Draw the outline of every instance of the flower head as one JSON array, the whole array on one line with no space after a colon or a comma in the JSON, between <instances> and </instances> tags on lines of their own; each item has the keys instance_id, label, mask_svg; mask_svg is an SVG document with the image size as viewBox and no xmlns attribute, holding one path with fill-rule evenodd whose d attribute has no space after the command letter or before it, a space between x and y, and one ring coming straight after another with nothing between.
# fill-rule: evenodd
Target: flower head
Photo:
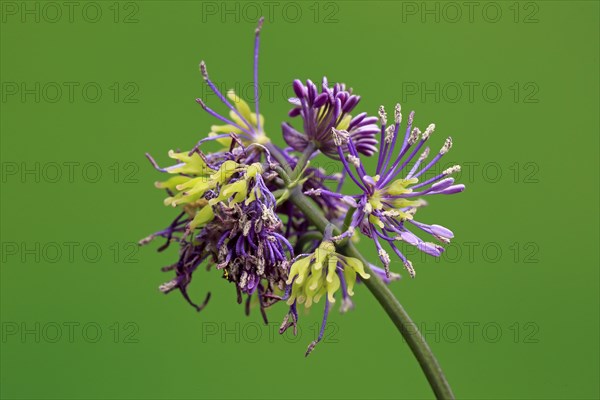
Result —
<instances>
[{"instance_id":1,"label":"flower head","mask_svg":"<svg viewBox=\"0 0 600 400\"><path fill-rule=\"evenodd\" d=\"M353 95L351 89L347 90L344 84L337 83L332 87L328 86L327 78L322 78L321 93L318 93L316 85L308 79L305 86L300 80L293 81L293 88L297 97L289 100L295 107L288 113L292 117L301 116L303 121L303 133L295 129L288 123L282 123L283 136L287 143L295 150L302 151L306 148L309 142L313 142L325 155L335 158L338 156L335 139L331 133L331 129L345 130L352 139L358 152L368 156L373 155L377 150L375 136L380 129L374 124L378 121L375 117L367 117L367 113L361 113L354 117L350 114L360 101L360 96Z\"/></svg>"},{"instance_id":2,"label":"flower head","mask_svg":"<svg viewBox=\"0 0 600 400\"><path fill-rule=\"evenodd\" d=\"M217 157L206 157L200 152L169 152L170 157L180 162L167 168L161 168L150 158L159 171L174 175L165 181L155 183L157 187L166 190L169 196L164 200L165 205L182 208L182 213L167 229L158 232L143 240L144 244L157 237L165 237L168 241L175 240L181 243L180 259L177 264L166 269L176 271L176 277L159 288L167 294L177 287L191 304L199 310L203 308L192 302L187 293L192 274L200 263L208 258L221 270L228 281L235 283L240 299L243 292L250 296L256 293L260 300L261 310L267 305L264 297L284 288L289 266L288 260L293 257L293 247L282 234L282 222L275 211L276 200L266 181L274 178L259 161L246 165L241 161L247 158L247 151L223 152Z\"/></svg>"},{"instance_id":3,"label":"flower head","mask_svg":"<svg viewBox=\"0 0 600 400\"><path fill-rule=\"evenodd\" d=\"M196 100L206 112L224 123L224 125L212 125L211 132L205 140L217 140L226 145L230 144L230 134L235 133L241 140L245 144L255 143L264 144L270 141L264 131L264 118L259 112L258 62L259 60L260 32L265 18L261 17L255 30L254 53L254 78L253 82L254 94L254 112L252 112L249 105L243 100L237 96L233 90L229 90L226 96L222 94L210 78L208 72L206 64L203 60L200 64L200 70L203 78L208 87L229 110L229 118L221 115L212 109L200 98Z\"/></svg>"},{"instance_id":4,"label":"flower head","mask_svg":"<svg viewBox=\"0 0 600 400\"><path fill-rule=\"evenodd\" d=\"M403 139L398 140L402 116L399 103L395 108L393 124L387 125L387 116L383 107L379 109L381 130L381 148L375 173L371 175L367 174L358 154L352 138L346 132L333 129L333 134L338 142L338 153L346 172L363 193L353 197L356 202L355 211L349 229L337 239L351 236L357 227L374 241L380 258L389 274L390 257L380 242L387 242L392 249L401 259L410 275L414 278L415 272L411 262L401 252L396 243L403 242L433 256L440 256L444 249L441 245L424 241L408 229L412 226L429 234L442 243L448 243L453 236L452 231L439 225L429 225L415 220L414 216L418 209L426 204L422 197L440 194L454 194L464 190L464 184L454 184L454 179L450 175L460 170L460 166L454 166L427 180L420 181L421 177L437 163L452 147L452 140L449 136L432 160L426 163L430 151L428 147L421 151L435 130L435 124L430 124L424 132L412 127L414 114L410 114ZM342 143L347 144L349 152L345 155Z\"/></svg>"},{"instance_id":5,"label":"flower head","mask_svg":"<svg viewBox=\"0 0 600 400\"><path fill-rule=\"evenodd\" d=\"M264 117L251 111L250 107L247 102L240 98L233 90L229 90L225 96L233 103L234 110L230 110L229 117L231 122L219 125L212 125L208 138L214 138L225 147L231 146L231 139L230 134L234 133L240 138L244 144L255 143L264 144L270 141L264 132L261 127L264 127ZM205 110L209 110L201 99L197 99L197 102L202 105Z\"/></svg>"},{"instance_id":6,"label":"flower head","mask_svg":"<svg viewBox=\"0 0 600 400\"><path fill-rule=\"evenodd\" d=\"M365 267L359 259L342 255L336 252L334 243L328 238L326 233L326 237L314 251L313 253L300 255L293 260L286 283L287 285L285 298L290 306L290 311L283 324L280 332L284 331L290 326L295 324L297 320L297 306L302 304L306 308L310 308L313 304L319 302L325 295L325 310L321 329L317 340L311 343L307 351L306 356L310 353L317 343L322 339L326 325L330 305L336 302L335 296L340 290L342 294L342 305L341 310L345 311L352 307L352 303L349 297L354 295L354 287L358 274L363 279L369 279L370 275L365 272ZM293 319L290 324L290 315Z\"/></svg>"},{"instance_id":7,"label":"flower head","mask_svg":"<svg viewBox=\"0 0 600 400\"><path fill-rule=\"evenodd\" d=\"M353 290L357 274L366 280L370 277L365 271L363 263L356 258L344 256L335 252L335 247L332 241L323 240L315 252L311 254L298 257L292 265L289 274L286 284L291 285L291 295L287 301L288 305L298 302L308 308L314 303L318 303L323 295L327 294L327 301L332 303L336 301L334 296L340 289L342 279L346 282L342 290L344 297L354 294Z\"/></svg>"}]
</instances>

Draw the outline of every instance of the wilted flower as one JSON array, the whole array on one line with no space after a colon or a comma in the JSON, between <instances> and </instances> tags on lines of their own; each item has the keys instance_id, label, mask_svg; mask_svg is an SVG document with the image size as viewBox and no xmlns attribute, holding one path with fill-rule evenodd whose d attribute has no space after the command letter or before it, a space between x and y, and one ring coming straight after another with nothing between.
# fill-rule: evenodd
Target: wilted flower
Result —
<instances>
[{"instance_id":1,"label":"wilted flower","mask_svg":"<svg viewBox=\"0 0 600 400\"><path fill-rule=\"evenodd\" d=\"M380 240L387 242L396 254L400 257L412 278L415 274L412 264L397 247L395 242L401 241L413 246L430 255L440 256L444 249L440 245L422 240L407 228L411 225L431 235L443 243L448 243L454 235L450 230L438 225L429 225L413 220L417 209L427 204L421 197L438 194L454 194L464 190L464 185L460 184L455 185L451 174L460 170L459 166L452 167L432 178L419 183L419 178L440 160L452 147L452 140L449 136L434 158L422 167L422 163L428 158L430 151L428 147L414 160L416 156L434 131L436 125L430 124L424 132L412 127L414 113L410 114L404 139L399 146L398 153L390 164L397 145L402 117L399 103L395 108L394 124L387 126L387 116L383 107L379 110L382 138L382 147L374 175L368 175L365 170L349 132L333 129L333 133L338 143L338 153L346 172L364 193L354 196L356 211L347 231L337 239L351 236L356 228L360 228L365 234L374 240L380 258L389 274L390 257L380 244ZM347 144L349 151L348 155L343 153L342 143ZM407 168L412 161L412 167Z\"/></svg>"},{"instance_id":2,"label":"wilted flower","mask_svg":"<svg viewBox=\"0 0 600 400\"><path fill-rule=\"evenodd\" d=\"M337 83L332 87L328 86L327 78L323 77L321 93L317 92L316 84L307 79L306 87L300 80L293 81L293 88L297 97L289 100L295 107L288 113L292 117L301 116L303 121L303 133L295 129L288 123L282 123L283 136L287 143L296 151L303 151L311 141L321 152L330 157L337 158L338 154L333 135L331 133L331 129L346 130L352 138L358 152L371 157L377 150L375 136L379 131L376 117L367 117L366 113L359 114L353 118L350 114L360 101L360 96L353 95L351 89L346 90L344 84Z\"/></svg>"},{"instance_id":3,"label":"wilted flower","mask_svg":"<svg viewBox=\"0 0 600 400\"><path fill-rule=\"evenodd\" d=\"M282 222L274 211L276 203L275 198L263 182L262 178L259 174L247 200L242 203L236 204L230 209L228 217L231 227L225 230L217 243L218 252L217 261L217 268L224 270L228 280L236 283L242 292L252 294L260 284L261 278L282 290L288 271L288 257L286 251L293 257L293 248L287 239L281 234ZM270 286L271 291L275 288Z\"/></svg>"},{"instance_id":4,"label":"wilted flower","mask_svg":"<svg viewBox=\"0 0 600 400\"><path fill-rule=\"evenodd\" d=\"M260 299L261 308L267 304L262 297L284 287L288 266L288 259L293 257L293 248L287 239L281 235L282 222L275 212L276 200L263 178L273 176L266 173L261 163L246 165L234 161L234 152L223 153L219 159L223 160L219 166L212 165L202 153L172 152L168 155L180 162L172 167L161 168L151 159L159 171L175 175L165 181L155 183L158 188L166 189L169 195L163 203L174 207L181 206L184 211L171 226L144 239L143 244L156 237L166 237L170 242L176 233L183 237L176 238L182 245L179 262L165 270L176 270L176 278L160 287L165 294L176 288L180 289L187 301L199 310L203 308L192 302L187 293L192 274L200 262L210 257L219 269L223 269L225 278L235 283L238 292L250 295L256 292ZM238 158L245 158L245 152L236 152Z\"/></svg>"}]
</instances>

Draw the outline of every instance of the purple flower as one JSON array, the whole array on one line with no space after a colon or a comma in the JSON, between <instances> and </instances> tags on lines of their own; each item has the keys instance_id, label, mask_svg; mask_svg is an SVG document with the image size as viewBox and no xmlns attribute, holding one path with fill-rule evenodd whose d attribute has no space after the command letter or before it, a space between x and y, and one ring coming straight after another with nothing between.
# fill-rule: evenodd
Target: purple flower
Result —
<instances>
[{"instance_id":1,"label":"purple flower","mask_svg":"<svg viewBox=\"0 0 600 400\"><path fill-rule=\"evenodd\" d=\"M293 257L293 248L287 239L281 234L282 222L274 210L276 203L275 198L266 186L261 176L257 175L255 186L251 190L249 200L235 205L230 209L226 209L230 223L221 235L216 245L218 252L216 259L218 269L223 269L228 280L235 283L242 293L253 294L261 284L261 280L266 280L271 292L277 287L283 289L289 264L288 259Z\"/></svg>"},{"instance_id":2,"label":"purple flower","mask_svg":"<svg viewBox=\"0 0 600 400\"><path fill-rule=\"evenodd\" d=\"M430 225L414 220L415 211L426 204L422 197L439 194L451 194L462 192L465 187L461 184L455 184L451 174L460 170L459 165L449 168L438 175L423 181L419 179L449 151L452 145L452 140L449 136L439 151L432 160L425 163L431 150L427 147L421 150L434 131L436 125L430 124L424 132L412 127L414 112L409 115L407 127L402 140L399 134L402 117L399 103L395 108L394 123L387 126L387 116L383 106L379 109L381 140L381 147L375 174L368 175L363 166L352 137L348 132L332 129L337 146L338 154L347 174L363 192L352 197L355 202L355 212L348 230L336 239L349 238L357 227L375 242L379 255L389 277L390 257L380 244L387 242L392 249L401 259L410 275L414 278L415 272L411 262L405 257L396 244L400 241L413 246L426 253L435 256L440 256L444 249L440 245L424 241L408 229L415 228L429 234L442 243L448 243L453 236L452 231L439 225ZM344 153L346 146L349 151ZM337 195L329 192L328 195Z\"/></svg>"},{"instance_id":3,"label":"purple flower","mask_svg":"<svg viewBox=\"0 0 600 400\"><path fill-rule=\"evenodd\" d=\"M360 96L353 95L351 88L347 91L344 84L337 83L332 87L328 86L327 78L323 77L321 93L317 93L317 87L312 81L307 80L306 86L299 80L293 81L293 88L297 97L289 100L294 106L288 115L292 117L301 116L303 121L303 133L295 129L288 123L282 123L283 136L286 142L296 151L303 151L307 146L309 142L313 142L321 152L330 157L337 158L338 154L331 132L333 128L340 130L346 130L352 138L357 151L362 154L369 156L373 155L377 150L377 141L375 137L379 129L376 124L377 117L367 117L366 113L359 114L353 118L350 114L356 106L360 100Z\"/></svg>"},{"instance_id":4,"label":"purple flower","mask_svg":"<svg viewBox=\"0 0 600 400\"><path fill-rule=\"evenodd\" d=\"M226 144L230 143L229 139L231 133L236 134L244 144L254 143L265 144L270 141L264 131L264 119L259 110L258 63L259 59L260 33L264 20L262 16L255 31L254 50L253 86L254 92L254 110L251 110L248 104L234 93L233 90L229 90L226 95L223 95L210 78L204 60L200 64L200 70L204 80L208 87L229 110L229 117L224 116L211 109L201 98L195 99L207 113L224 123L224 125L212 125L208 138L202 140L216 140Z\"/></svg>"},{"instance_id":5,"label":"purple flower","mask_svg":"<svg viewBox=\"0 0 600 400\"><path fill-rule=\"evenodd\" d=\"M272 171L265 170L260 163L254 163L249 166L239 162L249 157L245 147L235 147L229 152L222 152L206 157L201 152L188 157L186 152L171 155L182 158L186 161L166 169L156 166L159 170L178 174L175 178L195 183L187 190L194 191L195 185L202 188L198 193L199 198L187 199L183 207L184 211L166 228L142 240L139 244L145 244L158 237L166 238L167 242L158 250L163 250L172 242L179 242L181 247L178 262L162 270L176 272L175 278L159 287L166 294L178 288L186 300L199 311L205 306L210 296L200 305L195 304L188 295L187 289L198 266L207 259L220 270L228 281L235 283L239 301L244 292L249 298L256 293L264 317L264 310L275 291L284 289L289 262L293 255L292 245L282 234L282 222L275 211L276 199L265 181L276 179ZM209 177L195 176L207 168L211 171ZM195 220L205 214L211 217L202 217L203 223L194 225ZM167 189L171 196L170 184L162 183L159 187ZM211 160L207 165L203 160Z\"/></svg>"}]
</instances>

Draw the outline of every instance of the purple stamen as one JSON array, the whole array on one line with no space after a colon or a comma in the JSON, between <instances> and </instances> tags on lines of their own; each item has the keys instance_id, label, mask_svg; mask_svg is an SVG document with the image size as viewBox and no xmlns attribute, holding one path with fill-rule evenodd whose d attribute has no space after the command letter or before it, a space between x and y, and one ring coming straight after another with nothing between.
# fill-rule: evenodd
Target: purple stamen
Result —
<instances>
[{"instance_id":1,"label":"purple stamen","mask_svg":"<svg viewBox=\"0 0 600 400\"><path fill-rule=\"evenodd\" d=\"M341 173L342 175L338 183L336 190L337 193L341 192L341 190L345 181L345 180L347 173L346 169L343 169Z\"/></svg>"},{"instance_id":2,"label":"purple stamen","mask_svg":"<svg viewBox=\"0 0 600 400\"><path fill-rule=\"evenodd\" d=\"M402 152L400 154L398 158L389 171L385 174L383 179L380 182L379 187L384 187L400 173L404 170L404 169L412 160L418 152L419 152L425 141L424 140L420 140L417 145L412 152L406 159L402 164L400 168L396 172L396 169L400 161L411 146L406 147L406 149Z\"/></svg>"},{"instance_id":3,"label":"purple stamen","mask_svg":"<svg viewBox=\"0 0 600 400\"><path fill-rule=\"evenodd\" d=\"M345 158L345 155L343 154L341 146L338 146L337 149L338 150L338 154L343 165L345 170L346 170L349 177L364 191L366 191L366 189L358 180L354 175L351 170Z\"/></svg>"},{"instance_id":4,"label":"purple stamen","mask_svg":"<svg viewBox=\"0 0 600 400\"><path fill-rule=\"evenodd\" d=\"M398 136L400 123L396 123L394 128L393 139L392 137L392 142L387 153L384 163L381 169L381 170L385 171L388 165L395 148Z\"/></svg>"},{"instance_id":5,"label":"purple stamen","mask_svg":"<svg viewBox=\"0 0 600 400\"><path fill-rule=\"evenodd\" d=\"M417 173L414 177L418 178L420 176L428 170L439 161L439 160L443 155L443 153L438 153L426 166Z\"/></svg>"},{"instance_id":6,"label":"purple stamen","mask_svg":"<svg viewBox=\"0 0 600 400\"><path fill-rule=\"evenodd\" d=\"M325 304L325 308L322 322L318 337L318 338L309 345L305 354L305 356L307 356L313 351L315 347L322 339L323 338L327 322L328 315L330 307L330 303L326 298Z\"/></svg>"},{"instance_id":7,"label":"purple stamen","mask_svg":"<svg viewBox=\"0 0 600 400\"><path fill-rule=\"evenodd\" d=\"M385 137L386 131L386 125L382 123L381 125L380 140L380 144L383 144L383 149L379 152L377 165L376 170L376 174L379 174L383 165L384 161L387 156L388 148L388 142Z\"/></svg>"},{"instance_id":8,"label":"purple stamen","mask_svg":"<svg viewBox=\"0 0 600 400\"><path fill-rule=\"evenodd\" d=\"M264 17L261 17L258 22L258 25L255 31L254 61L254 83L255 105L255 110L257 122L257 132L261 132L260 119L259 107L259 103L258 72L259 50L260 33L264 21Z\"/></svg>"},{"instance_id":9,"label":"purple stamen","mask_svg":"<svg viewBox=\"0 0 600 400\"><path fill-rule=\"evenodd\" d=\"M209 87L225 105L239 117L246 125L249 130L252 130L252 126L239 112L225 97L212 82L209 78L206 67L206 65L203 60L200 65L200 69L202 74L205 81Z\"/></svg>"},{"instance_id":10,"label":"purple stamen","mask_svg":"<svg viewBox=\"0 0 600 400\"><path fill-rule=\"evenodd\" d=\"M196 102L201 105L204 110L214 117L220 120L225 123L233 126L239 129L251 137L254 135L244 128L240 127L239 125L232 121L222 116L211 109L199 98L198 99L197 97Z\"/></svg>"}]
</instances>

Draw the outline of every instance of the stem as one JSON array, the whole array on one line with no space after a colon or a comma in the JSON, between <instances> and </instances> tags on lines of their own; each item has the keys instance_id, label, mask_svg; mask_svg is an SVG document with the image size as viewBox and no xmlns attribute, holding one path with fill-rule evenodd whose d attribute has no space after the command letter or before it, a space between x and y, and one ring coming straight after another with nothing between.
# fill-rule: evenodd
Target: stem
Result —
<instances>
[{"instance_id":1,"label":"stem","mask_svg":"<svg viewBox=\"0 0 600 400\"><path fill-rule=\"evenodd\" d=\"M417 359L433 391L438 399L454 399L453 393L436 358L416 325L393 294L377 275L371 271L368 262L350 241L338 249L341 253L361 260L372 277L363 281L379 302L405 339L414 355ZM295 187L292 191L290 199L306 216L323 233L329 222L313 201L302 193L300 187ZM335 234L339 234L339 230L335 228Z\"/></svg>"},{"instance_id":2,"label":"stem","mask_svg":"<svg viewBox=\"0 0 600 400\"><path fill-rule=\"evenodd\" d=\"M312 156L316 149L316 146L311 140L307 145L307 146L304 150L299 158L291 177L293 181L294 180L298 179L303 170L306 166L309 159Z\"/></svg>"},{"instance_id":3,"label":"stem","mask_svg":"<svg viewBox=\"0 0 600 400\"><path fill-rule=\"evenodd\" d=\"M379 302L402 335L407 342L411 350L417 359L433 391L438 399L455 399L454 395L440 365L428 344L416 325L402 306L382 280L376 275L371 272L371 278L363 281L367 287ZM368 267L368 263L359 251L350 242L342 252L350 256L360 259Z\"/></svg>"},{"instance_id":4,"label":"stem","mask_svg":"<svg viewBox=\"0 0 600 400\"><path fill-rule=\"evenodd\" d=\"M286 191L286 189L278 189L272 192L273 196L277 199L283 195Z\"/></svg>"},{"instance_id":5,"label":"stem","mask_svg":"<svg viewBox=\"0 0 600 400\"><path fill-rule=\"evenodd\" d=\"M351 224L356 209L352 208L354 209L349 210L345 217L341 228L342 232L346 232ZM341 247L345 246L347 242L352 238L350 237L346 237L339 242L339 246Z\"/></svg>"},{"instance_id":6,"label":"stem","mask_svg":"<svg viewBox=\"0 0 600 400\"><path fill-rule=\"evenodd\" d=\"M284 170L287 174L291 174L291 170L286 158L285 157L281 150L276 146L272 144L274 143L269 142L264 145L269 151L269 152L273 158L275 158L284 169Z\"/></svg>"},{"instance_id":7,"label":"stem","mask_svg":"<svg viewBox=\"0 0 600 400\"><path fill-rule=\"evenodd\" d=\"M303 249L306 244L311 242L315 240L322 240L323 236L323 234L319 231L313 231L305 234L299 237L296 244L295 253L297 256L297 253L302 253Z\"/></svg>"}]
</instances>

